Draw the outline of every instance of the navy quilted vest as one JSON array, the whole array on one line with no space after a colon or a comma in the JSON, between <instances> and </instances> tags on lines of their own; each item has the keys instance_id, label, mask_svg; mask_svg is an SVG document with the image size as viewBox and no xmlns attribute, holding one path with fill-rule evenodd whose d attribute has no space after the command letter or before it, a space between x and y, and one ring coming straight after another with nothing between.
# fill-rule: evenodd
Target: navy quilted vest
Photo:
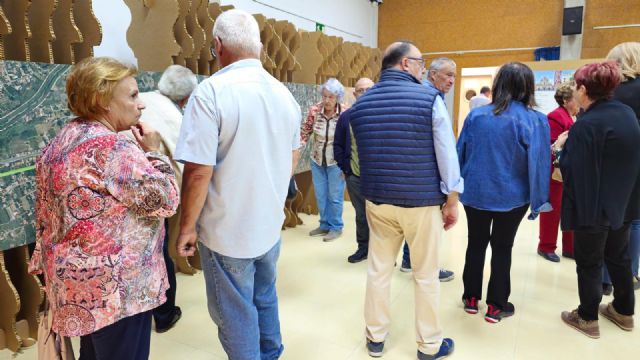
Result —
<instances>
[{"instance_id":1,"label":"navy quilted vest","mask_svg":"<svg viewBox=\"0 0 640 360\"><path fill-rule=\"evenodd\" d=\"M445 196L440 190L440 178L435 153L432 128L432 110L435 99L438 94L437 90L426 87L408 73L394 69L389 69L382 72L379 83L366 92L356 103L351 110L351 125L356 138L361 172L361 188L363 196L372 202L409 207L442 205L445 201Z\"/></svg>"}]
</instances>

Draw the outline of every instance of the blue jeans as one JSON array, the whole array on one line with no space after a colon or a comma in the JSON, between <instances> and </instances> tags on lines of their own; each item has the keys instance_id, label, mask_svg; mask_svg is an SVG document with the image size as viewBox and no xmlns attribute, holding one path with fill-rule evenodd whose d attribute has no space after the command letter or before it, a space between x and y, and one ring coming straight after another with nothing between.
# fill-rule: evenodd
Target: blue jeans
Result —
<instances>
[{"instance_id":1,"label":"blue jeans","mask_svg":"<svg viewBox=\"0 0 640 360\"><path fill-rule=\"evenodd\" d=\"M630 227L629 253L631 260L631 269L634 276L638 277L639 264L640 256L640 220L633 220ZM611 284L611 281L606 265L603 265L603 273L602 282L605 284Z\"/></svg>"},{"instance_id":2,"label":"blue jeans","mask_svg":"<svg viewBox=\"0 0 640 360\"><path fill-rule=\"evenodd\" d=\"M280 250L280 240L276 245L265 254L253 259L241 259L224 256L211 250L202 243L198 243L206 286L209 314L218 328L218 336L224 349L230 360L273 360L279 358L283 350L278 311L278 301L276 291L276 265Z\"/></svg>"},{"instance_id":3,"label":"blue jeans","mask_svg":"<svg viewBox=\"0 0 640 360\"><path fill-rule=\"evenodd\" d=\"M320 166L311 160L311 167L314 190L320 215L320 228L326 230L332 230L341 231L343 227L343 222L342 217L345 186L345 182L342 176L342 172L337 165L327 166Z\"/></svg>"}]
</instances>

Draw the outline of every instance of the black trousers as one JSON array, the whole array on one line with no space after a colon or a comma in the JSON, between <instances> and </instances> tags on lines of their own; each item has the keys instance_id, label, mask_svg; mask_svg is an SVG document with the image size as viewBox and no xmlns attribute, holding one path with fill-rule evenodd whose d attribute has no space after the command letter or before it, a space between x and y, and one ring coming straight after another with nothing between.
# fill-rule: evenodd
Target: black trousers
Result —
<instances>
[{"instance_id":1,"label":"black trousers","mask_svg":"<svg viewBox=\"0 0 640 360\"><path fill-rule=\"evenodd\" d=\"M602 299L602 272L603 262L606 263L614 289L614 295L613 305L616 311L623 315L633 315L635 302L632 274L628 250L629 242L629 224L625 224L620 230L600 229L589 231L574 231L574 253L576 264L580 302L578 309L579 315L586 320L598 320L598 307Z\"/></svg>"},{"instance_id":2,"label":"black trousers","mask_svg":"<svg viewBox=\"0 0 640 360\"><path fill-rule=\"evenodd\" d=\"M165 293L167 300L165 303L152 310L153 317L157 328L162 328L168 326L173 319L177 309L175 305L176 293L176 285L175 265L169 254L168 249L169 237L168 220L165 220L165 235L163 247L163 255L166 267L169 286Z\"/></svg>"},{"instance_id":3,"label":"black trousers","mask_svg":"<svg viewBox=\"0 0 640 360\"><path fill-rule=\"evenodd\" d=\"M147 311L142 313L122 319L115 323L80 338L80 355L79 360L146 360L149 358L150 346L151 324L151 311Z\"/></svg>"},{"instance_id":4,"label":"black trousers","mask_svg":"<svg viewBox=\"0 0 640 360\"><path fill-rule=\"evenodd\" d=\"M468 244L463 275L464 290L463 298L471 298L482 299L483 272L487 246L491 245L492 252L491 263L491 273L488 286L486 303L503 310L507 304L510 293L510 271L512 255L512 249L517 229L527 210L527 205L505 212L486 211L467 206L464 207L466 213L468 228Z\"/></svg>"},{"instance_id":5,"label":"black trousers","mask_svg":"<svg viewBox=\"0 0 640 360\"><path fill-rule=\"evenodd\" d=\"M361 190L361 183L360 178L354 175L349 175L346 179L347 188L351 202L355 210L356 216L356 238L358 246L358 249L362 249L367 250L369 242L369 229L366 216L365 199L362 195Z\"/></svg>"}]
</instances>

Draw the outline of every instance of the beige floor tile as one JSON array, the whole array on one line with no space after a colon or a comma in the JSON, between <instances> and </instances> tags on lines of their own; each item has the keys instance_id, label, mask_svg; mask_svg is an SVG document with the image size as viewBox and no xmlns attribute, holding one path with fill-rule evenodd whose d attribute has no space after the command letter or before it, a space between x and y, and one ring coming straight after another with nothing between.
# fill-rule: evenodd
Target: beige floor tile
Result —
<instances>
[{"instance_id":1,"label":"beige floor tile","mask_svg":"<svg viewBox=\"0 0 640 360\"><path fill-rule=\"evenodd\" d=\"M479 315L468 315L463 311L460 299L463 291L462 276L467 240L466 220L461 206L459 224L443 236L440 265L455 272L455 280L441 284L441 313L444 335L457 341L453 359L530 360L544 359L579 360L602 359L637 359L640 340L640 331L624 332L605 319L599 320L602 336L599 340L589 339L566 326L560 319L560 311L576 308L578 301L575 262L564 257L560 263L550 263L537 255L538 221L523 220L514 245L511 276L512 280L512 295L510 299L516 306L516 315L497 324L484 322L485 303L481 301ZM306 234L317 226L318 216L302 214L304 225L284 231L281 255L278 267L278 287L281 323L285 352L282 358L286 360L369 360L365 345L363 310L367 263L349 264L345 259L356 250L353 209L347 201L344 210L345 227L342 238L325 244L320 237L311 238ZM173 330L163 334L152 333L151 359L227 359L217 338L217 330L207 311L204 280L201 272L193 276L178 275L177 304L183 309L183 317ZM411 274L402 273L396 268L392 279L391 294L392 323L383 359L400 360L416 358L413 280ZM16 360L36 359L36 349L30 348L17 355ZM489 248L484 271L484 292L489 278L491 252ZM13 355L7 350L0 350L0 360L11 359ZM611 296L603 298L603 302L611 302Z\"/></svg>"}]
</instances>

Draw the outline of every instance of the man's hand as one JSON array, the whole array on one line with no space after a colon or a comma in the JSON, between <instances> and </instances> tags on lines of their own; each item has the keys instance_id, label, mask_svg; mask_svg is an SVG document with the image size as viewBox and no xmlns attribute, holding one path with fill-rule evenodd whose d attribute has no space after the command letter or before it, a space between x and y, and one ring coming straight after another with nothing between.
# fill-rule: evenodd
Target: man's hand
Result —
<instances>
[{"instance_id":1,"label":"man's hand","mask_svg":"<svg viewBox=\"0 0 640 360\"><path fill-rule=\"evenodd\" d=\"M197 234L195 230L191 231L181 232L176 242L176 250L178 255L183 257L192 256L194 255L196 250Z\"/></svg>"},{"instance_id":2,"label":"man's hand","mask_svg":"<svg viewBox=\"0 0 640 360\"><path fill-rule=\"evenodd\" d=\"M452 192L448 197L447 201L443 207L442 212L445 232L450 229L457 223L458 219L458 203L459 193Z\"/></svg>"}]
</instances>

